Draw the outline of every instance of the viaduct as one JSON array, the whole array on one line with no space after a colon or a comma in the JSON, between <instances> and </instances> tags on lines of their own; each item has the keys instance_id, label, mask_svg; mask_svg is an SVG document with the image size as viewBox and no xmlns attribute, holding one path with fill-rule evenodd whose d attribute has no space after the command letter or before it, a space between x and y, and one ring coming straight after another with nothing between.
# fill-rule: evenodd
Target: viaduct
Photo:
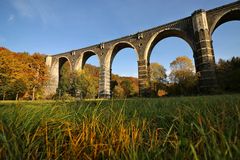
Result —
<instances>
[{"instance_id":1,"label":"viaduct","mask_svg":"<svg viewBox=\"0 0 240 160\"><path fill-rule=\"evenodd\" d=\"M240 20L240 0L214 9L206 11L201 9L193 12L191 16L163 25L153 28L131 35L95 45L88 47L46 57L46 63L49 67L51 80L49 82L48 89L48 94L55 94L58 86L59 78L59 72L61 68L66 61L70 61L70 67L72 71L82 70L88 58L94 55L97 55L100 64L99 83L99 87L98 96L102 98L109 98L111 95L110 87L111 75L111 68L113 60L116 55L121 49L128 48L133 48L137 56L138 70L139 96L144 96L148 88L150 56L152 50L157 43L167 37L178 37L186 41L192 49L196 71L196 72L200 73L200 89L205 92L207 92L218 87L215 70L215 63L212 35L216 28L226 22L234 20Z\"/></svg>"}]
</instances>

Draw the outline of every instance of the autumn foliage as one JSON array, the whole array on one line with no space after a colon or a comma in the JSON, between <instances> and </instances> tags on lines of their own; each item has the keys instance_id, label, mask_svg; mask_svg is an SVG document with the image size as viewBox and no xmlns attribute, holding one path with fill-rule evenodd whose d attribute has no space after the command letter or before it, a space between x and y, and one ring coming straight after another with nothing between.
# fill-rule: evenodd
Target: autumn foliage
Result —
<instances>
[{"instance_id":1,"label":"autumn foliage","mask_svg":"<svg viewBox=\"0 0 240 160\"><path fill-rule=\"evenodd\" d=\"M45 57L37 53L30 55L27 53L16 53L4 48L0 48L0 95L1 99L14 99L18 100L19 99L30 99L34 100L35 98L39 99L44 97L44 86L48 79L48 72L47 68L45 64Z\"/></svg>"},{"instance_id":2,"label":"autumn foliage","mask_svg":"<svg viewBox=\"0 0 240 160\"><path fill-rule=\"evenodd\" d=\"M166 69L161 65L157 63L151 63L150 66L151 93L150 95L154 97L158 96L159 97L165 96L180 95L191 95L196 94L199 92L198 87L198 81L199 77L197 73L195 73L194 64L193 66L192 60L185 56L180 56L170 63L170 67L171 71L169 75L166 74Z\"/></svg>"},{"instance_id":3,"label":"autumn foliage","mask_svg":"<svg viewBox=\"0 0 240 160\"><path fill-rule=\"evenodd\" d=\"M69 70L70 70L70 66L68 62L66 62L62 67L60 70L60 77L59 86L57 90L56 98L70 98L70 99L74 97L77 98L97 98L98 96L98 91L99 85L98 87L99 77L99 67L94 66L90 64L85 64L84 68L82 71L70 73ZM117 98L121 98L134 97L138 96L138 82L137 78L133 77L122 77L118 75L112 74L111 87L111 93L113 97Z\"/></svg>"},{"instance_id":4,"label":"autumn foliage","mask_svg":"<svg viewBox=\"0 0 240 160\"><path fill-rule=\"evenodd\" d=\"M45 56L38 53L35 53L31 55L25 52L21 53L16 53L0 46L0 99L4 100L21 99L46 99L44 91L46 84L49 79L48 69L45 63ZM193 95L200 94L199 85L199 79L201 75L195 72L195 68L191 59L185 56L180 56L170 63L171 73L167 75L166 70L163 66L157 63L151 63L149 67L149 88L147 96L156 97L182 95ZM56 95L52 98L97 98L99 90L99 69L101 68L88 64L86 64L83 71L77 72L70 72L70 66L69 62L65 62L59 72L59 82ZM240 73L240 57L234 57L229 60L224 60L220 59L216 66L216 72L220 91L231 93L240 91L239 81ZM136 77L122 77L112 73L110 86L111 92L111 96L115 98L125 98L136 97L139 95L138 80Z\"/></svg>"}]
</instances>

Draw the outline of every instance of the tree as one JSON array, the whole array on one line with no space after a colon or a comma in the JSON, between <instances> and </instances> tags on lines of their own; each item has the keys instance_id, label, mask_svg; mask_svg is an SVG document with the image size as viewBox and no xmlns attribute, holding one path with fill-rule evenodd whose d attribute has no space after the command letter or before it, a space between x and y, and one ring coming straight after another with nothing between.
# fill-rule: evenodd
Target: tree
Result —
<instances>
[{"instance_id":1,"label":"tree","mask_svg":"<svg viewBox=\"0 0 240 160\"><path fill-rule=\"evenodd\" d=\"M123 80L120 84L120 85L122 88L124 92L125 97L130 97L134 95L134 92L132 84L130 80Z\"/></svg>"},{"instance_id":2,"label":"tree","mask_svg":"<svg viewBox=\"0 0 240 160\"><path fill-rule=\"evenodd\" d=\"M92 98L93 98L97 97L99 88L98 84L99 82L99 67L97 67L93 65L89 64L85 64L84 71L84 72L88 77L92 84L93 89L92 87L92 89L95 91L93 91L95 95L92 96Z\"/></svg>"},{"instance_id":3,"label":"tree","mask_svg":"<svg viewBox=\"0 0 240 160\"><path fill-rule=\"evenodd\" d=\"M77 72L72 72L74 73L69 72L70 68L70 66L68 62L64 63L61 70L60 71L60 77L59 86L57 90L57 96L64 97L68 97L69 99L69 96L75 97L86 98L96 98L98 93L98 81L99 71L98 67L89 64L85 64L84 70Z\"/></svg>"},{"instance_id":4,"label":"tree","mask_svg":"<svg viewBox=\"0 0 240 160\"><path fill-rule=\"evenodd\" d=\"M87 73L83 71L79 71L81 72L74 72L72 76L72 78L71 89L73 94L78 97L79 95L82 98L96 98L98 91L96 87L97 84L95 80Z\"/></svg>"},{"instance_id":5,"label":"tree","mask_svg":"<svg viewBox=\"0 0 240 160\"><path fill-rule=\"evenodd\" d=\"M192 61L188 57L184 56L179 56L181 57L178 57L173 61L170 63L171 72L170 75L170 80L176 83L180 83L190 76L194 74L194 67Z\"/></svg>"},{"instance_id":6,"label":"tree","mask_svg":"<svg viewBox=\"0 0 240 160\"><path fill-rule=\"evenodd\" d=\"M33 87L35 89L34 90L42 88L47 79L47 68L46 68L44 56L42 56L35 54L32 56L25 52L23 53L15 53L10 51L6 49L0 48L0 96L2 96L2 99L8 98L9 99L16 99L21 98L25 95L30 95L26 93L28 93L33 92L32 96L34 100L34 97L35 91L33 91Z\"/></svg>"},{"instance_id":7,"label":"tree","mask_svg":"<svg viewBox=\"0 0 240 160\"><path fill-rule=\"evenodd\" d=\"M114 87L113 92L113 97L116 98L124 98L124 90L120 85L119 87L118 85Z\"/></svg>"},{"instance_id":8,"label":"tree","mask_svg":"<svg viewBox=\"0 0 240 160\"><path fill-rule=\"evenodd\" d=\"M12 56L13 53L8 50L4 48L0 48L0 94L1 96L4 101L8 93L11 89L11 85L14 81L13 76L14 69L14 66L12 61L14 60Z\"/></svg>"},{"instance_id":9,"label":"tree","mask_svg":"<svg viewBox=\"0 0 240 160\"><path fill-rule=\"evenodd\" d=\"M24 81L22 80L24 79L19 79L19 80L14 82L13 84L12 82L12 87L11 87L13 95L15 95L15 100L17 100L20 98L18 97L23 97L25 93L26 93L28 89L27 87L27 83Z\"/></svg>"},{"instance_id":10,"label":"tree","mask_svg":"<svg viewBox=\"0 0 240 160\"><path fill-rule=\"evenodd\" d=\"M49 78L49 76L48 69L45 63L45 56L42 55L38 53L34 53L31 57L32 62L30 66L31 69L33 73L32 76L32 82L30 86L30 88L32 91L32 100L34 100L37 94L38 98L40 96L43 96L39 94L43 92L42 91L45 85Z\"/></svg>"},{"instance_id":11,"label":"tree","mask_svg":"<svg viewBox=\"0 0 240 160\"><path fill-rule=\"evenodd\" d=\"M10 96L9 99L18 99L19 95L19 91L20 92L24 93L27 92L27 80L28 82L27 76L28 66L25 61L23 64L23 61L26 60L24 56L23 58L22 55L18 54L15 53L5 49L6 50L1 50L1 54L0 73L0 78L2 83L0 86L2 92L2 96L4 100L7 97L5 96Z\"/></svg>"},{"instance_id":12,"label":"tree","mask_svg":"<svg viewBox=\"0 0 240 160\"><path fill-rule=\"evenodd\" d=\"M59 84L57 90L57 95L62 96L69 93L69 92L71 88L71 77L72 79L71 75L72 77L70 70L70 66L69 62L65 62L60 69L59 76L60 77L59 80Z\"/></svg>"},{"instance_id":13,"label":"tree","mask_svg":"<svg viewBox=\"0 0 240 160\"><path fill-rule=\"evenodd\" d=\"M240 85L239 81L240 73L240 58L238 57L232 57L231 59L227 60L220 59L217 65L216 70L218 82L221 89L226 92L240 92Z\"/></svg>"},{"instance_id":14,"label":"tree","mask_svg":"<svg viewBox=\"0 0 240 160\"><path fill-rule=\"evenodd\" d=\"M151 88L150 86L151 96L159 96L158 91L160 90L164 91L166 87L165 88L166 84L167 81L166 80L167 77L166 70L163 66L158 63L151 63L150 66L150 80Z\"/></svg>"},{"instance_id":15,"label":"tree","mask_svg":"<svg viewBox=\"0 0 240 160\"><path fill-rule=\"evenodd\" d=\"M166 74L166 70L163 66L158 63L151 63L150 66L150 77L151 81L156 82L161 82L165 80L166 80L167 75Z\"/></svg>"},{"instance_id":16,"label":"tree","mask_svg":"<svg viewBox=\"0 0 240 160\"><path fill-rule=\"evenodd\" d=\"M21 74L24 75L25 80L28 91L29 97L34 101L37 94L37 97L41 97L42 91L49 77L47 67L45 63L45 56L42 55L38 53L34 53L33 55L30 55L26 53L19 53L18 55L17 53L18 59L18 60L22 65L24 68L24 73Z\"/></svg>"},{"instance_id":17,"label":"tree","mask_svg":"<svg viewBox=\"0 0 240 160\"><path fill-rule=\"evenodd\" d=\"M178 57L170 64L171 72L169 76L170 80L175 84L171 86L173 88L169 89L176 94L192 94L199 90L197 90L198 79L198 75L194 73L194 67L192 61L188 57L184 56L179 56L181 57Z\"/></svg>"}]
</instances>

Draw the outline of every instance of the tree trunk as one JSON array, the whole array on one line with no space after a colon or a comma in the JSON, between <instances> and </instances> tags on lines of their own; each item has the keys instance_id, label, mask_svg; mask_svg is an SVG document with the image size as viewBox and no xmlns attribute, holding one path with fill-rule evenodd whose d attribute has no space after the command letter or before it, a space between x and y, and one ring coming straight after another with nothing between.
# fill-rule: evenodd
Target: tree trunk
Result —
<instances>
[{"instance_id":1,"label":"tree trunk","mask_svg":"<svg viewBox=\"0 0 240 160\"><path fill-rule=\"evenodd\" d=\"M3 95L3 100L5 100L6 92L4 90Z\"/></svg>"},{"instance_id":2,"label":"tree trunk","mask_svg":"<svg viewBox=\"0 0 240 160\"><path fill-rule=\"evenodd\" d=\"M19 93L17 93L16 96L16 100L18 100L18 97Z\"/></svg>"},{"instance_id":3,"label":"tree trunk","mask_svg":"<svg viewBox=\"0 0 240 160\"><path fill-rule=\"evenodd\" d=\"M32 101L35 100L35 87L33 87L32 92Z\"/></svg>"}]
</instances>

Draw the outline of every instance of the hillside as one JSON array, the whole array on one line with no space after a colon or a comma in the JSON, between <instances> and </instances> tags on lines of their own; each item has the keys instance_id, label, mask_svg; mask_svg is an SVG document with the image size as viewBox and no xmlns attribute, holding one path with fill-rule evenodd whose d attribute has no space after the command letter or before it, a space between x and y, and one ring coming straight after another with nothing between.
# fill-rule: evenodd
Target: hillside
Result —
<instances>
[{"instance_id":1,"label":"hillside","mask_svg":"<svg viewBox=\"0 0 240 160\"><path fill-rule=\"evenodd\" d=\"M134 77L128 77L120 76L116 74L113 73L111 78L111 89L115 97L130 97L137 96L138 94L138 89L139 91L138 84L138 79ZM99 75L99 67L93 66L95 65L87 64L86 64L84 68L85 71L97 79L98 79Z\"/></svg>"}]
</instances>

